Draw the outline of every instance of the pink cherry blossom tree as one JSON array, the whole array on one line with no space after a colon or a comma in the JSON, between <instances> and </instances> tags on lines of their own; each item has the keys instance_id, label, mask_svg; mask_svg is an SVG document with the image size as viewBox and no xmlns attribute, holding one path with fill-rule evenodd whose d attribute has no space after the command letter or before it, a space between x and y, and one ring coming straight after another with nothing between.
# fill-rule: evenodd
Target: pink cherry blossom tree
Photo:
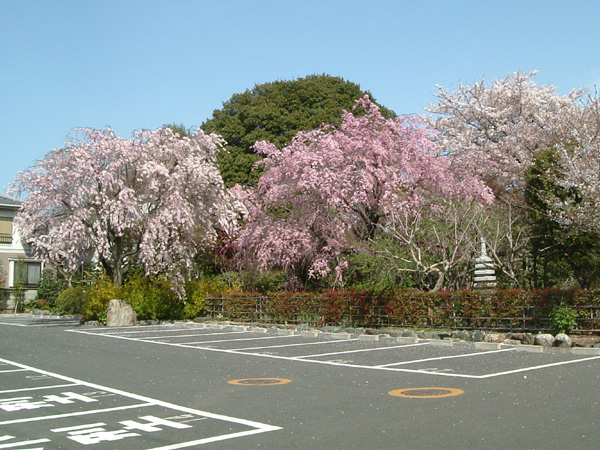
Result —
<instances>
[{"instance_id":1,"label":"pink cherry blossom tree","mask_svg":"<svg viewBox=\"0 0 600 450\"><path fill-rule=\"evenodd\" d=\"M485 185L464 168L454 167L433 140L435 132L419 117L384 118L376 105L366 96L357 101L355 108L364 109L364 115L357 117L348 112L344 112L342 124L338 127L325 126L313 131L299 133L290 144L281 150L266 142L255 143L255 150L264 155L264 171L255 190L244 193L249 215L237 241L241 262L259 269L276 268L292 269L301 279L324 277L333 271L338 281L347 263L345 256L362 242L372 239L393 215L415 213L432 193L446 197L489 200L493 197Z\"/></svg>"},{"instance_id":2,"label":"pink cherry blossom tree","mask_svg":"<svg viewBox=\"0 0 600 450\"><path fill-rule=\"evenodd\" d=\"M63 148L53 150L31 168L19 174L11 189L12 195L27 196L16 218L16 223L25 239L30 242L36 255L51 264L72 272L87 258L94 254L114 283L120 284L133 264L140 264L147 274L166 274L178 284L191 269L194 257L215 242L217 230L231 231L236 225L238 212L244 210L241 202L226 190L216 165L216 155L223 143L219 137L198 131L187 137L181 137L168 128L151 131L135 131L130 139L119 138L108 128L103 130L79 129Z\"/></svg>"}]
</instances>

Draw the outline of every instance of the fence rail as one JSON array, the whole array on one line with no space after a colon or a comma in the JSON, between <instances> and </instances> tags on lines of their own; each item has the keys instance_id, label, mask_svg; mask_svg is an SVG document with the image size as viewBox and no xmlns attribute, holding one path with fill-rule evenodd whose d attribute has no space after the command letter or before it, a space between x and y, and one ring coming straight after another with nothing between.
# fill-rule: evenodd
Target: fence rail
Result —
<instances>
[{"instance_id":1,"label":"fence rail","mask_svg":"<svg viewBox=\"0 0 600 450\"><path fill-rule=\"evenodd\" d=\"M530 332L543 332L552 330L550 315L553 305L536 306L524 305L511 307L509 313L496 311L491 303L486 306L487 299L481 299L477 314L465 313L464 306L449 302L431 306L413 308L408 315L402 312L402 305L395 309L390 307L389 303L379 298L367 299L366 305L355 306L348 304L335 306L319 297L315 297L308 301L304 297L294 301L293 297L283 302L268 296L257 296L232 299L228 297L207 297L206 308L209 317L230 320L238 320L250 322L298 324L307 324L311 326L323 326L327 325L351 327L412 327L458 329L467 330L477 329L495 331ZM576 306L579 315L576 328L570 332L575 334L600 333L600 306L596 305Z\"/></svg>"}]
</instances>

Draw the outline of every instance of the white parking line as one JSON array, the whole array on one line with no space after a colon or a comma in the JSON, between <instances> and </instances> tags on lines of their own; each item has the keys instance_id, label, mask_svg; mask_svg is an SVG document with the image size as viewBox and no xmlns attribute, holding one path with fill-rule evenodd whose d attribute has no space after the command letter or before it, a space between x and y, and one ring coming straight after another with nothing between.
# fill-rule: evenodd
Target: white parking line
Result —
<instances>
[{"instance_id":1,"label":"white parking line","mask_svg":"<svg viewBox=\"0 0 600 450\"><path fill-rule=\"evenodd\" d=\"M118 407L108 408L93 410L81 411L70 413L52 415L9 420L0 422L0 425L6 425L22 423L33 422L58 419L70 417L83 416L123 410L155 406L154 402L150 402L146 403L142 403Z\"/></svg>"},{"instance_id":2,"label":"white parking line","mask_svg":"<svg viewBox=\"0 0 600 450\"><path fill-rule=\"evenodd\" d=\"M232 432L220 435L165 445L147 450L171 450L187 448L213 442L217 442L281 429L280 427L253 421L198 410L124 391L76 379L0 358L0 364L10 365L48 377L59 379L80 386L85 386L92 389L110 393L140 402L133 405L120 406L95 410L81 411L47 416L31 417L4 421L0 422L0 426L52 420L78 416L82 416L131 409L150 407L159 407L189 414L204 419L213 419L252 428L245 431ZM0 447L1 448L13 448L21 445L23 441L11 443L9 447ZM28 441L25 445L30 445L32 441ZM193 428L186 425L185 428Z\"/></svg>"},{"instance_id":3,"label":"white parking line","mask_svg":"<svg viewBox=\"0 0 600 450\"><path fill-rule=\"evenodd\" d=\"M178 344L185 345L199 344L214 343L226 342L249 341L259 340L274 339L279 339L288 338L301 337L298 335L290 335L286 336L271 336L267 337L247 338L232 339L218 340L205 341L189 342L180 343Z\"/></svg>"},{"instance_id":4,"label":"white parking line","mask_svg":"<svg viewBox=\"0 0 600 450\"><path fill-rule=\"evenodd\" d=\"M251 348L239 349L223 349L190 345L186 343L176 343L156 341L140 341L148 343L172 346L196 350L234 354L244 356L260 357L290 361L319 364L370 370L378 370L407 373L422 374L447 377L481 379L541 369L551 367L600 359L600 356L567 361L500 372L481 375L476 375L426 370L413 369L394 367L405 363L389 365L373 366L361 365L327 360L309 359L321 356L330 356L348 353L354 353L366 351L374 351L386 349L416 347L430 344L428 342L395 346L356 350L318 354L314 354L292 357L256 352L250 352ZM109 335L103 335L106 337L141 342L137 339L123 336ZM481 352L480 356L494 352L509 351L513 349L502 349L498 351L491 351ZM448 359L466 357L462 355L455 355L446 357L439 357ZM76 330L66 330L77 333L88 334L84 331ZM270 338L280 338L292 336L275 336ZM419 362L419 360L406 362L406 364ZM267 338L254 338L258 340ZM207 341L195 343L202 344Z\"/></svg>"},{"instance_id":5,"label":"white parking line","mask_svg":"<svg viewBox=\"0 0 600 450\"><path fill-rule=\"evenodd\" d=\"M413 344L393 346L381 347L372 348L368 349L361 349L353 350L338 352L333 352L327 353L306 355L293 357L290 359L302 359L314 357L328 356L335 355L355 353L376 351L400 348L415 347L420 346L429 345L429 343L419 343L417 344Z\"/></svg>"},{"instance_id":6,"label":"white parking line","mask_svg":"<svg viewBox=\"0 0 600 450\"><path fill-rule=\"evenodd\" d=\"M523 368L483 375L478 377L482 379L495 377L500 376L507 375L529 371L537 370L564 365L579 363L600 359L600 355L595 357L590 357L579 359L559 362Z\"/></svg>"},{"instance_id":7,"label":"white parking line","mask_svg":"<svg viewBox=\"0 0 600 450\"><path fill-rule=\"evenodd\" d=\"M166 335L162 336L144 337L136 338L142 340L152 340L157 339L176 338L184 337L205 336L223 335L240 334L247 334L250 332L244 331L238 331L234 332L211 333L199 333L183 335Z\"/></svg>"},{"instance_id":8,"label":"white parking line","mask_svg":"<svg viewBox=\"0 0 600 450\"><path fill-rule=\"evenodd\" d=\"M0 373L6 373L17 372L28 371L25 369L13 369L11 370L0 370Z\"/></svg>"},{"instance_id":9,"label":"white parking line","mask_svg":"<svg viewBox=\"0 0 600 450\"><path fill-rule=\"evenodd\" d=\"M63 384L59 385L41 386L36 387L26 388L15 389L5 390L0 390L0 394L6 393L10 393L28 391L43 390L57 388L68 387L77 386L77 384Z\"/></svg>"},{"instance_id":10,"label":"white parking line","mask_svg":"<svg viewBox=\"0 0 600 450\"><path fill-rule=\"evenodd\" d=\"M287 347L302 346L315 345L336 344L344 342L356 341L359 339L339 339L341 340L328 341L314 342L302 343L286 344L276 345L270 346L256 347L236 348L235 350L241 351L248 350L256 350L261 349L278 348Z\"/></svg>"},{"instance_id":11,"label":"white parking line","mask_svg":"<svg viewBox=\"0 0 600 450\"><path fill-rule=\"evenodd\" d=\"M404 361L395 363L373 366L374 367L380 367L380 368L411 364L425 362L448 359L454 359L468 357L486 355L503 352L514 351L514 349L500 349L502 350L491 351L487 351L474 353L455 355L448 356L427 358L418 360Z\"/></svg>"}]
</instances>

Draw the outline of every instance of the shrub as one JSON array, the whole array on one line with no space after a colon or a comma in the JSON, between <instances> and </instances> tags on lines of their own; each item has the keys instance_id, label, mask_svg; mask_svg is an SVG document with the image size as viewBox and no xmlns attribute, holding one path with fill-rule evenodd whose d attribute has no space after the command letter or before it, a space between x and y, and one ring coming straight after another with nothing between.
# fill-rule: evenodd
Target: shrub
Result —
<instances>
[{"instance_id":1,"label":"shrub","mask_svg":"<svg viewBox=\"0 0 600 450\"><path fill-rule=\"evenodd\" d=\"M200 316L205 312L206 305L205 302L207 296L213 296L218 297L228 295L240 289L240 282L228 276L224 278L220 277L204 278L188 282L186 289L186 303L184 309L184 317L190 319Z\"/></svg>"},{"instance_id":2,"label":"shrub","mask_svg":"<svg viewBox=\"0 0 600 450\"><path fill-rule=\"evenodd\" d=\"M122 299L131 305L135 311L138 319L142 320L171 319L178 319L182 318L183 308L183 301L172 288L170 282L162 278L149 278L140 273L135 273L121 289Z\"/></svg>"},{"instance_id":3,"label":"shrub","mask_svg":"<svg viewBox=\"0 0 600 450\"><path fill-rule=\"evenodd\" d=\"M87 298L87 293L85 288L81 286L66 289L59 295L56 301L56 308L62 312L68 314L77 314L81 313Z\"/></svg>"},{"instance_id":4,"label":"shrub","mask_svg":"<svg viewBox=\"0 0 600 450\"><path fill-rule=\"evenodd\" d=\"M56 306L56 302L59 296L67 287L67 282L63 278L59 277L55 271L47 269L45 269L42 274L41 280L37 290L37 300L44 301L51 307Z\"/></svg>"},{"instance_id":5,"label":"shrub","mask_svg":"<svg viewBox=\"0 0 600 450\"><path fill-rule=\"evenodd\" d=\"M84 304L81 312L86 320L96 320L105 319L108 306L110 300L120 298L120 288L112 283L107 277L103 275L92 283L87 289L88 293L87 298Z\"/></svg>"},{"instance_id":6,"label":"shrub","mask_svg":"<svg viewBox=\"0 0 600 450\"><path fill-rule=\"evenodd\" d=\"M577 326L577 320L578 315L577 311L567 306L555 307L550 315L550 324L552 328L555 332L562 333L568 333Z\"/></svg>"}]
</instances>

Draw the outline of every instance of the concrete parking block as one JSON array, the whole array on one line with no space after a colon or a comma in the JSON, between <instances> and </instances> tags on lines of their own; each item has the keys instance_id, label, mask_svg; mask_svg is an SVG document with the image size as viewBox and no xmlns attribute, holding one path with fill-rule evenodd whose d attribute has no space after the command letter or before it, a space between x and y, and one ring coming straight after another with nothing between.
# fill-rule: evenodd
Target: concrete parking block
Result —
<instances>
[{"instance_id":1,"label":"concrete parking block","mask_svg":"<svg viewBox=\"0 0 600 450\"><path fill-rule=\"evenodd\" d=\"M540 345L519 345L515 347L516 352L517 351L528 352L541 353L544 351L544 347Z\"/></svg>"},{"instance_id":2,"label":"concrete parking block","mask_svg":"<svg viewBox=\"0 0 600 450\"><path fill-rule=\"evenodd\" d=\"M296 334L294 330L282 329L278 329L277 331L277 335L280 336L288 336Z\"/></svg>"},{"instance_id":3,"label":"concrete parking block","mask_svg":"<svg viewBox=\"0 0 600 450\"><path fill-rule=\"evenodd\" d=\"M331 336L332 339L338 339L342 340L349 339L353 336L349 333L332 333Z\"/></svg>"},{"instance_id":4,"label":"concrete parking block","mask_svg":"<svg viewBox=\"0 0 600 450\"><path fill-rule=\"evenodd\" d=\"M475 349L492 350L496 350L501 348L501 344L500 343L482 342L475 342L474 345Z\"/></svg>"},{"instance_id":5,"label":"concrete parking block","mask_svg":"<svg viewBox=\"0 0 600 450\"><path fill-rule=\"evenodd\" d=\"M253 327L252 329L251 327L249 331L255 333L261 333L265 334L267 333L267 329L266 328L258 327Z\"/></svg>"},{"instance_id":6,"label":"concrete parking block","mask_svg":"<svg viewBox=\"0 0 600 450\"><path fill-rule=\"evenodd\" d=\"M600 355L600 348L577 347L576 347L572 347L571 349L571 353L574 354L581 355L596 356Z\"/></svg>"},{"instance_id":7,"label":"concrete parking block","mask_svg":"<svg viewBox=\"0 0 600 450\"><path fill-rule=\"evenodd\" d=\"M301 331L300 334L301 336L306 337L315 337L315 338L319 336L319 331L317 330L311 330L307 331Z\"/></svg>"},{"instance_id":8,"label":"concrete parking block","mask_svg":"<svg viewBox=\"0 0 600 450\"><path fill-rule=\"evenodd\" d=\"M380 335L368 335L364 334L359 336L359 340L364 341L379 341L380 337Z\"/></svg>"},{"instance_id":9,"label":"concrete parking block","mask_svg":"<svg viewBox=\"0 0 600 450\"><path fill-rule=\"evenodd\" d=\"M432 339L428 341L431 344L429 345L439 346L452 347L454 343L454 341L449 339L447 340L436 339Z\"/></svg>"},{"instance_id":10,"label":"concrete parking block","mask_svg":"<svg viewBox=\"0 0 600 450\"><path fill-rule=\"evenodd\" d=\"M396 341L398 344L415 344L419 342L419 338L417 337L398 337L397 336Z\"/></svg>"}]
</instances>

